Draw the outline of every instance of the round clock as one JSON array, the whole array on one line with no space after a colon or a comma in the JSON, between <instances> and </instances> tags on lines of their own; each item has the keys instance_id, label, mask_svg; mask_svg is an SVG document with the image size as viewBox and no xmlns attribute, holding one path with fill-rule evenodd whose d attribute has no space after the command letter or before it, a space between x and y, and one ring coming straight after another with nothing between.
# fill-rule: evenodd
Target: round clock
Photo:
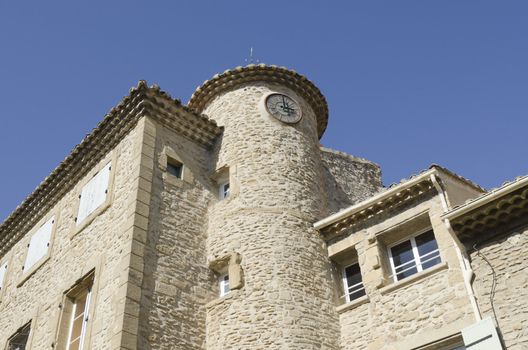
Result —
<instances>
[{"instance_id":1,"label":"round clock","mask_svg":"<svg viewBox=\"0 0 528 350\"><path fill-rule=\"evenodd\" d=\"M285 123L291 124L296 123L301 119L302 115L300 107L293 99L286 95L277 93L274 93L267 96L265 103L267 109L270 114L277 119Z\"/></svg>"}]
</instances>

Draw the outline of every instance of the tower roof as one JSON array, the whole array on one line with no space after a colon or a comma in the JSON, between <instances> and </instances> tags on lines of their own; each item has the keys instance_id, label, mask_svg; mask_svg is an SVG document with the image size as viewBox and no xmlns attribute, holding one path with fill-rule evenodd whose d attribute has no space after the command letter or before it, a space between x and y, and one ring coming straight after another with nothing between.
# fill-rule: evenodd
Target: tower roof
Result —
<instances>
[{"instance_id":1,"label":"tower roof","mask_svg":"<svg viewBox=\"0 0 528 350\"><path fill-rule=\"evenodd\" d=\"M246 83L260 81L279 84L292 89L308 102L316 113L319 139L321 138L327 126L328 120L328 106L325 98L321 92L310 80L294 71L283 67L262 64L256 65L252 64L244 67L237 67L216 75L211 79L206 81L195 90L187 106L199 113L203 112L207 104L216 96L220 93Z\"/></svg>"}]
</instances>

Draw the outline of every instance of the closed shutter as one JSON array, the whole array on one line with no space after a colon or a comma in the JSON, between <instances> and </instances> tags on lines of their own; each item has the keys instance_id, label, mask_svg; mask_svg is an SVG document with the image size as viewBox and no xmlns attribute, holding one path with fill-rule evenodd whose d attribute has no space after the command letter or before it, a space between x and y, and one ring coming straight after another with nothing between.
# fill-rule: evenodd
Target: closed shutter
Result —
<instances>
[{"instance_id":1,"label":"closed shutter","mask_svg":"<svg viewBox=\"0 0 528 350\"><path fill-rule=\"evenodd\" d=\"M82 189L77 219L77 224L79 224L96 209L105 202L108 190L111 167L111 163L109 163L94 176Z\"/></svg>"},{"instance_id":2,"label":"closed shutter","mask_svg":"<svg viewBox=\"0 0 528 350\"><path fill-rule=\"evenodd\" d=\"M47 254L49 248L50 240L52 229L54 222L54 217L52 217L33 234L30 241L27 254L26 259L24 266L24 270L27 271L37 262Z\"/></svg>"},{"instance_id":3,"label":"closed shutter","mask_svg":"<svg viewBox=\"0 0 528 350\"><path fill-rule=\"evenodd\" d=\"M6 262L1 265L0 266L0 291L1 291L4 285L4 281L7 269L7 262Z\"/></svg>"}]
</instances>

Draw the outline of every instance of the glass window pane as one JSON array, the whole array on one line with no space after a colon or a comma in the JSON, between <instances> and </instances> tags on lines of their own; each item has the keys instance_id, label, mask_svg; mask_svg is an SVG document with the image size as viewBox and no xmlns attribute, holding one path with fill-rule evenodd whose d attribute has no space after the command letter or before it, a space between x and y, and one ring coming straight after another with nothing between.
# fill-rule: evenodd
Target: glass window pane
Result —
<instances>
[{"instance_id":1,"label":"glass window pane","mask_svg":"<svg viewBox=\"0 0 528 350\"><path fill-rule=\"evenodd\" d=\"M359 265L360 264L355 264L346 268L345 271L347 283L347 286L350 287L362 281L361 276Z\"/></svg>"},{"instance_id":2,"label":"glass window pane","mask_svg":"<svg viewBox=\"0 0 528 350\"><path fill-rule=\"evenodd\" d=\"M68 350L78 350L80 345L80 340L79 338L75 340L76 341L71 342L68 348Z\"/></svg>"},{"instance_id":3,"label":"glass window pane","mask_svg":"<svg viewBox=\"0 0 528 350\"><path fill-rule=\"evenodd\" d=\"M414 258L412 250L412 246L410 241L405 241L391 248L392 255L397 279L398 280L408 277L418 272Z\"/></svg>"},{"instance_id":4,"label":"glass window pane","mask_svg":"<svg viewBox=\"0 0 528 350\"><path fill-rule=\"evenodd\" d=\"M72 323L71 338L69 339L74 340L80 338L84 322L84 318L81 314L81 316L74 320L73 325Z\"/></svg>"},{"instance_id":5,"label":"glass window pane","mask_svg":"<svg viewBox=\"0 0 528 350\"><path fill-rule=\"evenodd\" d=\"M86 300L86 295L84 292L82 295L78 296L78 297L75 301L75 314L74 318L76 318L81 314L84 312Z\"/></svg>"},{"instance_id":6,"label":"glass window pane","mask_svg":"<svg viewBox=\"0 0 528 350\"><path fill-rule=\"evenodd\" d=\"M219 282L220 296L223 296L230 292L229 280L229 277L230 276L226 275L222 277L221 276Z\"/></svg>"},{"instance_id":7,"label":"glass window pane","mask_svg":"<svg viewBox=\"0 0 528 350\"><path fill-rule=\"evenodd\" d=\"M25 350L29 336L30 330L30 325L28 324L9 340L8 345L8 350Z\"/></svg>"},{"instance_id":8,"label":"glass window pane","mask_svg":"<svg viewBox=\"0 0 528 350\"><path fill-rule=\"evenodd\" d=\"M425 261L422 265L422 269L426 269L440 263L440 259L439 252L433 252L439 248L436 241L434 235L433 231L429 231L416 237L415 238L417 247L421 262Z\"/></svg>"},{"instance_id":9,"label":"glass window pane","mask_svg":"<svg viewBox=\"0 0 528 350\"><path fill-rule=\"evenodd\" d=\"M167 165L167 172L175 176L176 177L181 179L182 175L182 166L181 164L169 163Z\"/></svg>"},{"instance_id":10,"label":"glass window pane","mask_svg":"<svg viewBox=\"0 0 528 350\"><path fill-rule=\"evenodd\" d=\"M362 283L362 279L359 264L356 263L352 265L345 268L346 289L345 292L348 301L351 301L365 295L366 294Z\"/></svg>"}]
</instances>

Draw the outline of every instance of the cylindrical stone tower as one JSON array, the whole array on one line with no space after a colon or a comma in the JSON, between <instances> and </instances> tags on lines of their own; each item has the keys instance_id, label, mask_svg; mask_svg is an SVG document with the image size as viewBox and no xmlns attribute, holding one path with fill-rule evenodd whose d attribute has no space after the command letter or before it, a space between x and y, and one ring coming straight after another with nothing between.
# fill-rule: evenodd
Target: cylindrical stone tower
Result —
<instances>
[{"instance_id":1,"label":"cylindrical stone tower","mask_svg":"<svg viewBox=\"0 0 528 350\"><path fill-rule=\"evenodd\" d=\"M292 71L274 66L252 65L223 72L205 83L195 92L188 106L203 113L224 127L224 133L215 150L212 179L223 179L219 185L229 181L230 195L213 203L209 211L207 253L210 265L219 271L237 271L230 266L239 264L243 272L243 282L233 280L232 291L207 305L207 349L339 349L339 324L335 308L330 267L324 243L312 226L314 222L326 214L326 197L323 191L323 169L320 155L319 140L327 124L328 111L325 99L317 87L304 77Z\"/></svg>"}]
</instances>

